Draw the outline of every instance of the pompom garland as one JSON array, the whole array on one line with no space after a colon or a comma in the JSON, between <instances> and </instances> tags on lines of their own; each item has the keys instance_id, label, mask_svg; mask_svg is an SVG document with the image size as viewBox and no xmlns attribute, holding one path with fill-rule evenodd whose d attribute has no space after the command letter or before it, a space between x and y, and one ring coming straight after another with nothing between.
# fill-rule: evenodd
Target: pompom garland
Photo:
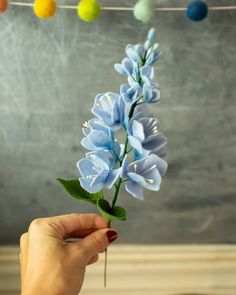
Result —
<instances>
[{"instance_id":1,"label":"pompom garland","mask_svg":"<svg viewBox=\"0 0 236 295\"><path fill-rule=\"evenodd\" d=\"M8 4L12 6L33 7L36 16L43 18L48 18L53 16L58 8L72 10L76 10L79 17L83 20L89 22L93 21L101 14L101 10L110 11L132 11L135 18L145 23L151 20L155 13L155 11L168 12L181 12L185 11L187 18L193 21L200 21L207 17L209 11L232 11L236 10L236 5L218 6L210 6L208 7L206 3L201 0L192 0L187 7L160 7L156 8L152 5L154 0L139 0L133 8L127 6L123 7L115 6L106 6L100 7L98 0L80 0L77 6L68 4L61 4L57 6L55 2L57 0L34 0L34 3L30 2L22 2L19 0L9 2L9 0L0 0L0 14L5 12L8 6Z\"/></svg>"}]
</instances>

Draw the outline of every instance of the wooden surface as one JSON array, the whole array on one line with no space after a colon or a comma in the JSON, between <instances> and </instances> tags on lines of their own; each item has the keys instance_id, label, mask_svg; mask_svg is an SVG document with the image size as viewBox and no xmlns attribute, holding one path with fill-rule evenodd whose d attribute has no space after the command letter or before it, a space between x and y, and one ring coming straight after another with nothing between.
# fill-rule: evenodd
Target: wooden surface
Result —
<instances>
[{"instance_id":1,"label":"wooden surface","mask_svg":"<svg viewBox=\"0 0 236 295\"><path fill-rule=\"evenodd\" d=\"M83 289L81 295L100 295L104 294L117 295L144 295L171 295L189 294L214 295L236 295L236 246L221 245L195 246L145 246L123 245L116 245L109 248L108 257L108 287L104 290L103 283L104 257L102 254L98 263L87 267L86 277ZM18 255L19 249L16 247L0 247L0 295L19 294L20 282L19 276Z\"/></svg>"}]
</instances>

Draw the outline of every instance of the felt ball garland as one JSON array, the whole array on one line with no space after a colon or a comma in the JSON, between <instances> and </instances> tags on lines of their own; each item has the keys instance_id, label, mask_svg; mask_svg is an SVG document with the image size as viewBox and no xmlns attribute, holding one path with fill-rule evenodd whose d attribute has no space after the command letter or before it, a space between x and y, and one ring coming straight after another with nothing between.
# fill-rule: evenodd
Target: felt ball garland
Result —
<instances>
[{"instance_id":1,"label":"felt ball garland","mask_svg":"<svg viewBox=\"0 0 236 295\"><path fill-rule=\"evenodd\" d=\"M218 6L212 6L208 7L206 3L202 0L193 0L189 3L187 7L161 7L155 8L153 2L155 0L138 0L134 7L130 7L126 6L122 7L116 6L106 6L100 7L98 0L79 0L78 5L62 4L56 5L56 0L33 0L36 2L20 2L23 0L0 0L0 14L5 12L10 4L12 6L32 7L36 16L43 19L52 17L57 12L57 8L73 10L77 10L77 13L81 20L88 22L94 21L100 14L102 10L111 11L133 11L133 14L136 19L145 23L149 22L155 14L155 11L177 12L177 11L181 12L185 11L187 18L192 21L197 22L202 20L206 18L208 14L208 10L215 11L223 11L236 10L236 5Z\"/></svg>"},{"instance_id":2,"label":"felt ball garland","mask_svg":"<svg viewBox=\"0 0 236 295\"><path fill-rule=\"evenodd\" d=\"M206 3L200 0L195 0L197 1L192 1L187 7L186 14L188 18L192 21L198 22L196 21L202 21L207 16L208 12L208 7Z\"/></svg>"},{"instance_id":3,"label":"felt ball garland","mask_svg":"<svg viewBox=\"0 0 236 295\"><path fill-rule=\"evenodd\" d=\"M0 14L5 12L7 10L8 6L8 0L0 0Z\"/></svg>"}]
</instances>

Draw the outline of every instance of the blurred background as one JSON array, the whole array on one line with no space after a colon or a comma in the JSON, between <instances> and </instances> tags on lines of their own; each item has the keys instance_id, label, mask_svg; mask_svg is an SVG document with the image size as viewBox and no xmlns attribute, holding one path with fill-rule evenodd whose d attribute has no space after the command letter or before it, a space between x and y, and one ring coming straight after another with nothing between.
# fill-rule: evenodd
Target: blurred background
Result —
<instances>
[{"instance_id":1,"label":"blurred background","mask_svg":"<svg viewBox=\"0 0 236 295\"><path fill-rule=\"evenodd\" d=\"M193 23L186 19L184 12L158 12L150 23L144 24L134 18L131 11L102 11L101 15L95 22L87 23L80 20L73 10L59 10L55 17L50 20L41 20L35 17L31 9L22 7L11 7L6 13L0 16L0 244L18 244L20 235L27 230L29 224L34 218L76 212L97 212L92 205L81 203L67 196L62 187L57 183L56 178L79 178L75 163L84 156L85 151L80 144L82 137L81 127L84 121L93 118L90 109L97 93L109 91L118 92L120 84L126 82L125 78L116 73L113 67L114 63L119 63L125 55L125 46L129 43L134 44L144 42L150 27L155 27L163 54L155 67L155 81L159 83L161 88L161 103L151 109L161 122L162 130L168 139L168 157L169 169L159 192L145 191L145 201L141 202L133 198L124 191L119 198L119 204L127 209L127 221L114 223L120 234L119 243L153 244L236 243L236 138L235 99L236 87L235 78L236 56L236 22L235 11L213 11L203 22ZM132 6L138 1L113 1L99 0L100 5ZM186 1L160 1L154 1L159 6L186 6ZM207 5L231 5L234 1L209 1ZM57 1L58 5L67 1Z\"/></svg>"}]
</instances>

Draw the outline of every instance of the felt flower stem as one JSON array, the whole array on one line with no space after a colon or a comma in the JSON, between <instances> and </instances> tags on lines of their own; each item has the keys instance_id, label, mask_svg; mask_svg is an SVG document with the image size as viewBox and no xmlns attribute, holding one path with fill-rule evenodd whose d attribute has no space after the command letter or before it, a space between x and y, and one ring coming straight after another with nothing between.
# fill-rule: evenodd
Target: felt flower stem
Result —
<instances>
[{"instance_id":1,"label":"felt flower stem","mask_svg":"<svg viewBox=\"0 0 236 295\"><path fill-rule=\"evenodd\" d=\"M115 185L115 192L113 197L111 209L113 209L116 203L119 193L121 185L127 180L123 181L122 182L122 178L120 177ZM106 289L107 283L107 256L108 252L106 247L105 251L105 255L104 270L104 286ZM126 155L126 154L130 152L132 148L130 150L126 150L128 149L128 144L129 142L127 134L126 136L125 145L124 149L124 153L122 159L123 160L119 160L120 166L122 166L123 161ZM131 119L133 115L135 108L138 104L136 101L132 106L129 115L129 119ZM112 226L111 225L111 219L108 223L108 227ZM141 96L140 99L142 98Z\"/></svg>"}]
</instances>

